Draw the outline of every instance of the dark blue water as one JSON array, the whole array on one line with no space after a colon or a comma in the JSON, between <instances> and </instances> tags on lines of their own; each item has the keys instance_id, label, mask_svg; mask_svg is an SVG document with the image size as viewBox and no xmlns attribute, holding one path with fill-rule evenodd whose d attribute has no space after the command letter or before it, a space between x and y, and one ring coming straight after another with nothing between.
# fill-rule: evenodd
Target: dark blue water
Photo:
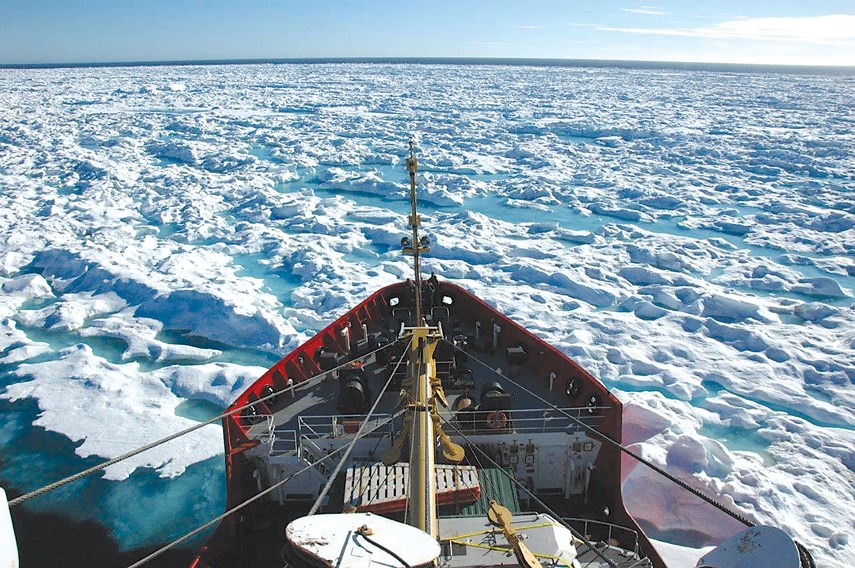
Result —
<instances>
[{"instance_id":1,"label":"dark blue water","mask_svg":"<svg viewBox=\"0 0 855 568\"><path fill-rule=\"evenodd\" d=\"M224 460L220 455L192 466L176 480L162 479L152 469L138 469L124 482L105 480L96 474L77 481L11 509L22 567L77 567L127 566L221 512L225 504ZM104 459L94 456L81 458L73 452L79 443L39 427L31 427L39 412L37 403L29 398L13 402L0 400L0 484L6 491L9 499L101 463ZM183 546L159 559L151 566L185 566L210 532L206 531ZM199 404L187 404L182 410L188 415L201 420L219 412Z\"/></svg>"}]
</instances>

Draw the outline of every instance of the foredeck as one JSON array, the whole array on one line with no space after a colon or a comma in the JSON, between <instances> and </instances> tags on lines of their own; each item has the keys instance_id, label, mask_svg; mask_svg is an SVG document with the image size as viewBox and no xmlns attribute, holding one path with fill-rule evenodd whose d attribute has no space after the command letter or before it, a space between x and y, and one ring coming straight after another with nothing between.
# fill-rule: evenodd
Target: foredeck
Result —
<instances>
[{"instance_id":1,"label":"foredeck","mask_svg":"<svg viewBox=\"0 0 855 568\"><path fill-rule=\"evenodd\" d=\"M624 510L620 495L620 455L588 432L587 427L619 441L621 404L576 363L460 288L442 282L427 299L428 323L441 329L445 338L436 352L436 372L450 406L438 408L446 433L466 450L465 467L496 471L518 481L512 482L522 510L541 509L526 493L535 495L560 517L576 517L635 526ZM282 482L302 467L314 465L308 475L283 484L263 508L277 526L306 511L300 504L313 502L319 485L330 479L337 460L333 455L348 445L361 428L363 436L355 443L348 463L336 477L321 510L337 513L364 505L346 497L346 477L350 468L371 467L403 428L400 414L396 416L405 365L396 366L405 349L398 337L410 321L408 286L404 283L380 290L271 369L236 401L235 406L253 405L226 425L230 502L243 500L262 487ZM440 516L457 515L467 503L459 501L439 509ZM367 423L365 413L376 400L378 405ZM634 547L623 535L620 546ZM391 376L390 388L381 393ZM228 525L218 530L236 530Z\"/></svg>"},{"instance_id":2,"label":"foredeck","mask_svg":"<svg viewBox=\"0 0 855 568\"><path fill-rule=\"evenodd\" d=\"M453 404L457 397L466 394L474 398L490 383L506 384L514 409L507 411L518 415L517 420L524 421L513 429L521 433L556 428L561 424L565 428L573 425L573 421L548 407L534 395L544 398L560 408L571 411L574 417L594 426L601 420L603 411L610 407L598 404L570 407L567 403L569 399L565 392L559 392L556 384L550 391L548 383L538 379L538 369L509 365L502 354L476 351L469 358L470 364L462 368L467 380L465 384L444 382L444 390L452 408L441 408L442 417L449 421L454 417ZM247 422L249 438L260 439L267 435L271 420L275 431L302 430L297 418L304 417L303 429L308 417L338 417L337 423L343 426L345 419L354 419L361 415L341 415L337 410L339 388L333 370L322 374L310 384L298 385L291 394L284 394L269 405L273 413L260 415L255 419ZM372 391L377 393L389 377L394 362L384 365L378 364L374 355L363 358ZM400 379L382 397L375 413L391 415L397 406L400 390ZM503 379L504 374L522 384L534 394L518 389ZM495 433L495 429L482 426L475 429L478 434ZM528 411L525 416L520 411Z\"/></svg>"}]
</instances>

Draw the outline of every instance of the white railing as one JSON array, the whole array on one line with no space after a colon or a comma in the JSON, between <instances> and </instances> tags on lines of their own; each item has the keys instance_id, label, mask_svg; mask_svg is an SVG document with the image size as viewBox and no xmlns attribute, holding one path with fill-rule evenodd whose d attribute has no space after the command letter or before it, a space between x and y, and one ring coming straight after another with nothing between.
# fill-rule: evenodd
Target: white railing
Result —
<instances>
[{"instance_id":1,"label":"white railing","mask_svg":"<svg viewBox=\"0 0 855 568\"><path fill-rule=\"evenodd\" d=\"M301 437L298 442L297 433L295 430L277 430L274 433L272 442L269 447L269 456L272 457L284 455L291 455L297 458L302 458L311 463L315 463L325 458L328 454L310 439L306 437ZM327 479L331 473L326 463L321 463L316 466L318 471Z\"/></svg>"},{"instance_id":2,"label":"white railing","mask_svg":"<svg viewBox=\"0 0 855 568\"><path fill-rule=\"evenodd\" d=\"M562 520L588 538L592 533L588 530L593 526L598 528L597 536L598 540L604 540L608 545L614 547L611 542L625 542L630 541L634 543L632 549L626 549L631 551L637 558L639 554L639 539L638 534L635 530L622 526L602 521L589 519L562 517ZM605 534L605 539L600 537Z\"/></svg>"},{"instance_id":3,"label":"white railing","mask_svg":"<svg viewBox=\"0 0 855 568\"><path fill-rule=\"evenodd\" d=\"M518 434L535 433L560 432L570 433L586 430L579 422L587 426L595 427L602 417L602 410L608 407L577 407L558 410L546 409L501 410L480 410L457 412L456 421L467 434L486 434L511 431Z\"/></svg>"},{"instance_id":4,"label":"white railing","mask_svg":"<svg viewBox=\"0 0 855 568\"><path fill-rule=\"evenodd\" d=\"M262 443L269 443L274 435L274 416L270 414L251 415L252 424L249 433L253 438L258 440ZM258 426L263 422L266 422L266 429ZM256 434L251 432L257 428Z\"/></svg>"},{"instance_id":5,"label":"white railing","mask_svg":"<svg viewBox=\"0 0 855 568\"><path fill-rule=\"evenodd\" d=\"M365 419L366 415L325 415L321 416L298 416L299 440L308 439L339 438L355 434L358 429ZM379 438L394 434L392 415L387 413L377 413L370 418L369 431L362 437L369 438ZM381 427L371 431L371 426L379 425L388 421L387 427Z\"/></svg>"},{"instance_id":6,"label":"white railing","mask_svg":"<svg viewBox=\"0 0 855 568\"><path fill-rule=\"evenodd\" d=\"M295 430L285 430L275 429L272 435L272 441L270 445L270 456L273 456L292 453L296 455L298 453L299 447L297 441L297 434Z\"/></svg>"}]
</instances>

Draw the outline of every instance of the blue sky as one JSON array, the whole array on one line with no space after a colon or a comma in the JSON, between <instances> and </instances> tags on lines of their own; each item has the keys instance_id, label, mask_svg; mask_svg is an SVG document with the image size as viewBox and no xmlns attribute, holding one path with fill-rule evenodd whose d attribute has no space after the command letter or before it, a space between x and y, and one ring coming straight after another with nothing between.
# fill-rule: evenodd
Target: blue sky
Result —
<instances>
[{"instance_id":1,"label":"blue sky","mask_svg":"<svg viewBox=\"0 0 855 568\"><path fill-rule=\"evenodd\" d=\"M303 0L0 0L0 64L306 57L516 57L835 65L855 65L855 0L778 0L685 2L623 1L577 2L569 0L440 0L408 1Z\"/></svg>"}]
</instances>

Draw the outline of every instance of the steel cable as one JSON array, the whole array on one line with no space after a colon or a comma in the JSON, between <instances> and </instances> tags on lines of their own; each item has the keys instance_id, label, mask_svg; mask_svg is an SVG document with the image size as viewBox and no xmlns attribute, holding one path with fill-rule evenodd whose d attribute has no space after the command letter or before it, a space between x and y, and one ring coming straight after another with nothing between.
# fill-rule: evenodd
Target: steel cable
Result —
<instances>
[{"instance_id":1,"label":"steel cable","mask_svg":"<svg viewBox=\"0 0 855 568\"><path fill-rule=\"evenodd\" d=\"M667 472L628 448L624 446L607 435L597 430L592 426L573 416L509 377L497 371L473 355L469 354L472 359L507 381L523 390L565 416L578 425L584 428L596 437L620 450L686 490L690 492L748 527L753 527L755 524L737 512L733 511L706 494L690 486L685 482ZM446 339L445 341L452 345L455 349L462 351L462 349Z\"/></svg>"},{"instance_id":2,"label":"steel cable","mask_svg":"<svg viewBox=\"0 0 855 568\"><path fill-rule=\"evenodd\" d=\"M455 425L445 418L441 417L442 420L453 429L474 448L495 466L499 469L501 473L528 495L555 518L556 522L560 522L566 528L577 538L585 544L608 564L614 568L618 567L597 549L586 537L574 529L568 524L554 511L542 501L530 490L523 484L517 480L482 449L476 445Z\"/></svg>"},{"instance_id":3,"label":"steel cable","mask_svg":"<svg viewBox=\"0 0 855 568\"><path fill-rule=\"evenodd\" d=\"M320 459L301 469L285 479L278 482L215 518L180 537L142 559L131 565L127 568L137 568L183 542L189 539L232 514L240 510L263 497L289 481L331 458L343 450L346 446L341 446ZM403 410L375 426L363 434L363 436L371 433L383 427L401 415Z\"/></svg>"},{"instance_id":4,"label":"steel cable","mask_svg":"<svg viewBox=\"0 0 855 568\"><path fill-rule=\"evenodd\" d=\"M401 340L397 340L373 351L350 360L336 367L297 383L247 404L223 413L215 417L121 455L117 457L35 490L8 501L10 508L88 476L99 471L149 450L186 435L222 419L240 412L260 402L264 402L300 387L306 387L312 382L348 365L355 360L364 358L396 345Z\"/></svg>"},{"instance_id":5,"label":"steel cable","mask_svg":"<svg viewBox=\"0 0 855 568\"><path fill-rule=\"evenodd\" d=\"M348 458L356 442L362 437L362 433L368 423L369 418L373 415L382 397L390 385L399 367L408 353L406 349L405 350L395 367L390 374L389 378L363 421L353 439L347 446L345 453L341 458L338 463L321 492L308 513L308 516L314 515L320 507L323 500L329 491L335 479Z\"/></svg>"}]
</instances>

